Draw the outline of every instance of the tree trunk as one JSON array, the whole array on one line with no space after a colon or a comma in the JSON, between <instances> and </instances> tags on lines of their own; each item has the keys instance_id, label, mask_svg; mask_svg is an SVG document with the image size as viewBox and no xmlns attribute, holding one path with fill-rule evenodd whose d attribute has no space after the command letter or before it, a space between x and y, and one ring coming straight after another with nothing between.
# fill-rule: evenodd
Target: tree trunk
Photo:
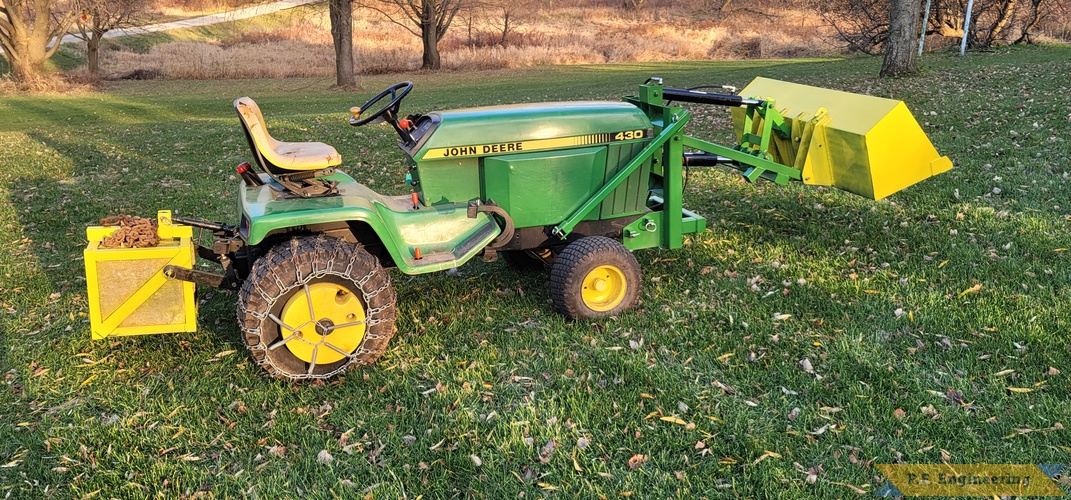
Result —
<instances>
[{"instance_id":1,"label":"tree trunk","mask_svg":"<svg viewBox=\"0 0 1071 500\"><path fill-rule=\"evenodd\" d=\"M352 36L352 0L329 0L329 15L335 55L336 71L336 84L340 87L356 87L356 82L354 72Z\"/></svg>"},{"instance_id":2,"label":"tree trunk","mask_svg":"<svg viewBox=\"0 0 1071 500\"><path fill-rule=\"evenodd\" d=\"M45 72L45 58L43 47L38 47L27 37L16 37L14 43L16 50L12 53L4 53L11 66L11 71L15 81L27 84L32 84L43 79Z\"/></svg>"},{"instance_id":3,"label":"tree trunk","mask_svg":"<svg viewBox=\"0 0 1071 500\"><path fill-rule=\"evenodd\" d=\"M1003 40L1005 31L1013 19L1018 2L1017 0L1004 0L998 4L998 17L994 22L992 27L987 37L987 45L991 46Z\"/></svg>"},{"instance_id":4,"label":"tree trunk","mask_svg":"<svg viewBox=\"0 0 1071 500\"><path fill-rule=\"evenodd\" d=\"M53 22L53 14L51 0L35 0L32 4L4 2L0 1L0 45L4 48L5 56L11 67L11 72L16 82L29 86L33 86L45 78L45 63L58 49L60 39L74 19L70 13L58 17L58 22ZM29 13L23 10L26 6L32 9Z\"/></svg>"},{"instance_id":5,"label":"tree trunk","mask_svg":"<svg viewBox=\"0 0 1071 500\"><path fill-rule=\"evenodd\" d=\"M917 73L916 41L919 25L919 2L915 0L892 0L890 4L890 22L888 36L885 46L885 55L879 75L883 77L890 76L896 77Z\"/></svg>"},{"instance_id":6,"label":"tree trunk","mask_svg":"<svg viewBox=\"0 0 1071 500\"><path fill-rule=\"evenodd\" d=\"M500 42L500 46L506 47L508 42L508 36L510 29L510 13L508 10L504 12L503 27Z\"/></svg>"},{"instance_id":7,"label":"tree trunk","mask_svg":"<svg viewBox=\"0 0 1071 500\"><path fill-rule=\"evenodd\" d=\"M435 0L423 0L422 4L423 8L421 19L421 36L423 44L423 58L422 69L439 70L441 67L441 59L438 48L437 15Z\"/></svg>"},{"instance_id":8,"label":"tree trunk","mask_svg":"<svg viewBox=\"0 0 1071 500\"><path fill-rule=\"evenodd\" d=\"M1012 43L1017 44L1023 43L1032 44L1033 42L1031 32L1041 20L1041 3L1045 0L1031 0L1033 12L1029 19L1030 19L1022 30L1021 35Z\"/></svg>"},{"instance_id":9,"label":"tree trunk","mask_svg":"<svg viewBox=\"0 0 1071 500\"><path fill-rule=\"evenodd\" d=\"M88 63L88 69L92 75L100 75L99 58L100 36L92 32L86 39L86 51Z\"/></svg>"}]
</instances>

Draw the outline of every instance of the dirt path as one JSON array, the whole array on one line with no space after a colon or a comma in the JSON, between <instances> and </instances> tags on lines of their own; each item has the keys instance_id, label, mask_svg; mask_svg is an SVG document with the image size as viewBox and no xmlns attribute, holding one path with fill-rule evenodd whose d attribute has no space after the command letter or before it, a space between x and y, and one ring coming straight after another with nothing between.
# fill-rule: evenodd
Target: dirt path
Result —
<instances>
[{"instance_id":1,"label":"dirt path","mask_svg":"<svg viewBox=\"0 0 1071 500\"><path fill-rule=\"evenodd\" d=\"M276 12L316 2L321 0L282 0L278 1L216 14L157 24L142 26L126 29L118 29L110 31L104 34L104 38L112 38L186 28L203 26L251 18ZM78 43L82 41L78 36L68 34L62 39L61 43Z\"/></svg>"}]
</instances>

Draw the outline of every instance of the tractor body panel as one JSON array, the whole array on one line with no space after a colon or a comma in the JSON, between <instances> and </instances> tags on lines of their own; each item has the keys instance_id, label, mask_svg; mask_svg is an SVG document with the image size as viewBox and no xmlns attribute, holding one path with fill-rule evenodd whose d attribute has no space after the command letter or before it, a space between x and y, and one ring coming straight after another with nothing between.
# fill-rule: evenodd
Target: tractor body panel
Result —
<instances>
[{"instance_id":1,"label":"tractor body panel","mask_svg":"<svg viewBox=\"0 0 1071 500\"><path fill-rule=\"evenodd\" d=\"M398 268L406 274L417 274L442 270L459 266L477 254L502 231L491 215L479 212L475 218L468 218L466 202L414 209L407 196L395 197L384 196L355 181L345 173L337 172L327 178L339 182L340 196L312 198L285 198L280 196L269 182L262 186L239 185L242 218L239 227L240 234L251 245L261 244L270 234L281 231L286 232L308 226L339 222L354 222L367 224L376 235Z\"/></svg>"},{"instance_id":2,"label":"tractor body panel","mask_svg":"<svg viewBox=\"0 0 1071 500\"><path fill-rule=\"evenodd\" d=\"M645 114L632 104L616 102L562 102L488 107L433 113L420 119L414 135L415 144L407 150L414 162L413 181L424 203L430 205L457 203L475 199L492 200L504 208L518 228L542 226L557 224L589 198L635 156L651 138L653 126ZM602 220L639 214L645 211L651 162L646 160L620 187L600 204L583 215L583 220Z\"/></svg>"}]
</instances>

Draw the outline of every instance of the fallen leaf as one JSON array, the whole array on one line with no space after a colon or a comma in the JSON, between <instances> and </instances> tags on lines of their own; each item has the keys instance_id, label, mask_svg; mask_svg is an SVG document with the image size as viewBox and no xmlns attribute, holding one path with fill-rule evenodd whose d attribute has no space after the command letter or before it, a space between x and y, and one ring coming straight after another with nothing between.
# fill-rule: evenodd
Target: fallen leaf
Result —
<instances>
[{"instance_id":1,"label":"fallen leaf","mask_svg":"<svg viewBox=\"0 0 1071 500\"><path fill-rule=\"evenodd\" d=\"M1009 387L1006 389L1010 392L1015 393L1028 393L1033 392L1034 389L1030 388L1013 387Z\"/></svg>"},{"instance_id":2,"label":"fallen leaf","mask_svg":"<svg viewBox=\"0 0 1071 500\"><path fill-rule=\"evenodd\" d=\"M809 433L815 436L823 434L832 427L831 426L830 424L826 424Z\"/></svg>"},{"instance_id":3,"label":"fallen leaf","mask_svg":"<svg viewBox=\"0 0 1071 500\"><path fill-rule=\"evenodd\" d=\"M324 449L319 452L317 456L318 462L325 464L329 464L333 462L334 458L328 451Z\"/></svg>"},{"instance_id":4,"label":"fallen leaf","mask_svg":"<svg viewBox=\"0 0 1071 500\"><path fill-rule=\"evenodd\" d=\"M755 465L767 458L782 458L782 455L772 451L766 450L763 454L754 461L753 461L751 465Z\"/></svg>"},{"instance_id":5,"label":"fallen leaf","mask_svg":"<svg viewBox=\"0 0 1071 500\"><path fill-rule=\"evenodd\" d=\"M932 405L928 405L919 409L922 413L935 419L939 418L939 413Z\"/></svg>"},{"instance_id":6,"label":"fallen leaf","mask_svg":"<svg viewBox=\"0 0 1071 500\"><path fill-rule=\"evenodd\" d=\"M979 292L982 288L982 284L979 283L967 289L966 289L959 293L959 297L962 297L966 295Z\"/></svg>"},{"instance_id":7,"label":"fallen leaf","mask_svg":"<svg viewBox=\"0 0 1071 500\"><path fill-rule=\"evenodd\" d=\"M902 419L906 417L906 412L900 408L896 408L893 413L893 416L898 419Z\"/></svg>"},{"instance_id":8,"label":"fallen leaf","mask_svg":"<svg viewBox=\"0 0 1071 500\"><path fill-rule=\"evenodd\" d=\"M635 454L628 460L627 464L629 468L634 470L641 467L648 461L649 457L643 454Z\"/></svg>"},{"instance_id":9,"label":"fallen leaf","mask_svg":"<svg viewBox=\"0 0 1071 500\"><path fill-rule=\"evenodd\" d=\"M670 416L665 416L660 418L660 420L681 425L686 425L685 421L679 418Z\"/></svg>"},{"instance_id":10,"label":"fallen leaf","mask_svg":"<svg viewBox=\"0 0 1071 500\"><path fill-rule=\"evenodd\" d=\"M859 495L863 495L867 493L867 491L863 489L847 483L835 482L831 482L830 484L838 485L846 487L850 489L854 492Z\"/></svg>"},{"instance_id":11,"label":"fallen leaf","mask_svg":"<svg viewBox=\"0 0 1071 500\"><path fill-rule=\"evenodd\" d=\"M803 358L799 363L803 370L807 373L815 373L812 365L808 358Z\"/></svg>"},{"instance_id":12,"label":"fallen leaf","mask_svg":"<svg viewBox=\"0 0 1071 500\"><path fill-rule=\"evenodd\" d=\"M476 467L480 467L482 465L482 461L478 456L474 454L470 454L470 458L473 462Z\"/></svg>"},{"instance_id":13,"label":"fallen leaf","mask_svg":"<svg viewBox=\"0 0 1071 500\"><path fill-rule=\"evenodd\" d=\"M730 395L735 395L735 390L731 386L725 385L716 379L712 384L722 390L725 394Z\"/></svg>"},{"instance_id":14,"label":"fallen leaf","mask_svg":"<svg viewBox=\"0 0 1071 500\"><path fill-rule=\"evenodd\" d=\"M538 458L540 462L544 463L548 463L551 459L555 448L555 443L553 439L549 440L542 449Z\"/></svg>"}]
</instances>

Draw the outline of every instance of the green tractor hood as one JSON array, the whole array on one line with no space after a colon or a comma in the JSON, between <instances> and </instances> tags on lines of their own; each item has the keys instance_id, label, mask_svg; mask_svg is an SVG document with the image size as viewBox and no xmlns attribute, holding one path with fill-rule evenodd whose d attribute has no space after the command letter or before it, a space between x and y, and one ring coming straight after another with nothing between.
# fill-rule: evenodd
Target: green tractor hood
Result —
<instances>
[{"instance_id":1,"label":"green tractor hood","mask_svg":"<svg viewBox=\"0 0 1071 500\"><path fill-rule=\"evenodd\" d=\"M645 136L652 123L640 109L630 103L605 101L582 101L511 105L464 109L431 113L418 124L418 129L414 137L416 144L409 152L414 160L421 161L454 158L477 157L583 146L610 142L624 139L618 134L642 132Z\"/></svg>"}]
</instances>

